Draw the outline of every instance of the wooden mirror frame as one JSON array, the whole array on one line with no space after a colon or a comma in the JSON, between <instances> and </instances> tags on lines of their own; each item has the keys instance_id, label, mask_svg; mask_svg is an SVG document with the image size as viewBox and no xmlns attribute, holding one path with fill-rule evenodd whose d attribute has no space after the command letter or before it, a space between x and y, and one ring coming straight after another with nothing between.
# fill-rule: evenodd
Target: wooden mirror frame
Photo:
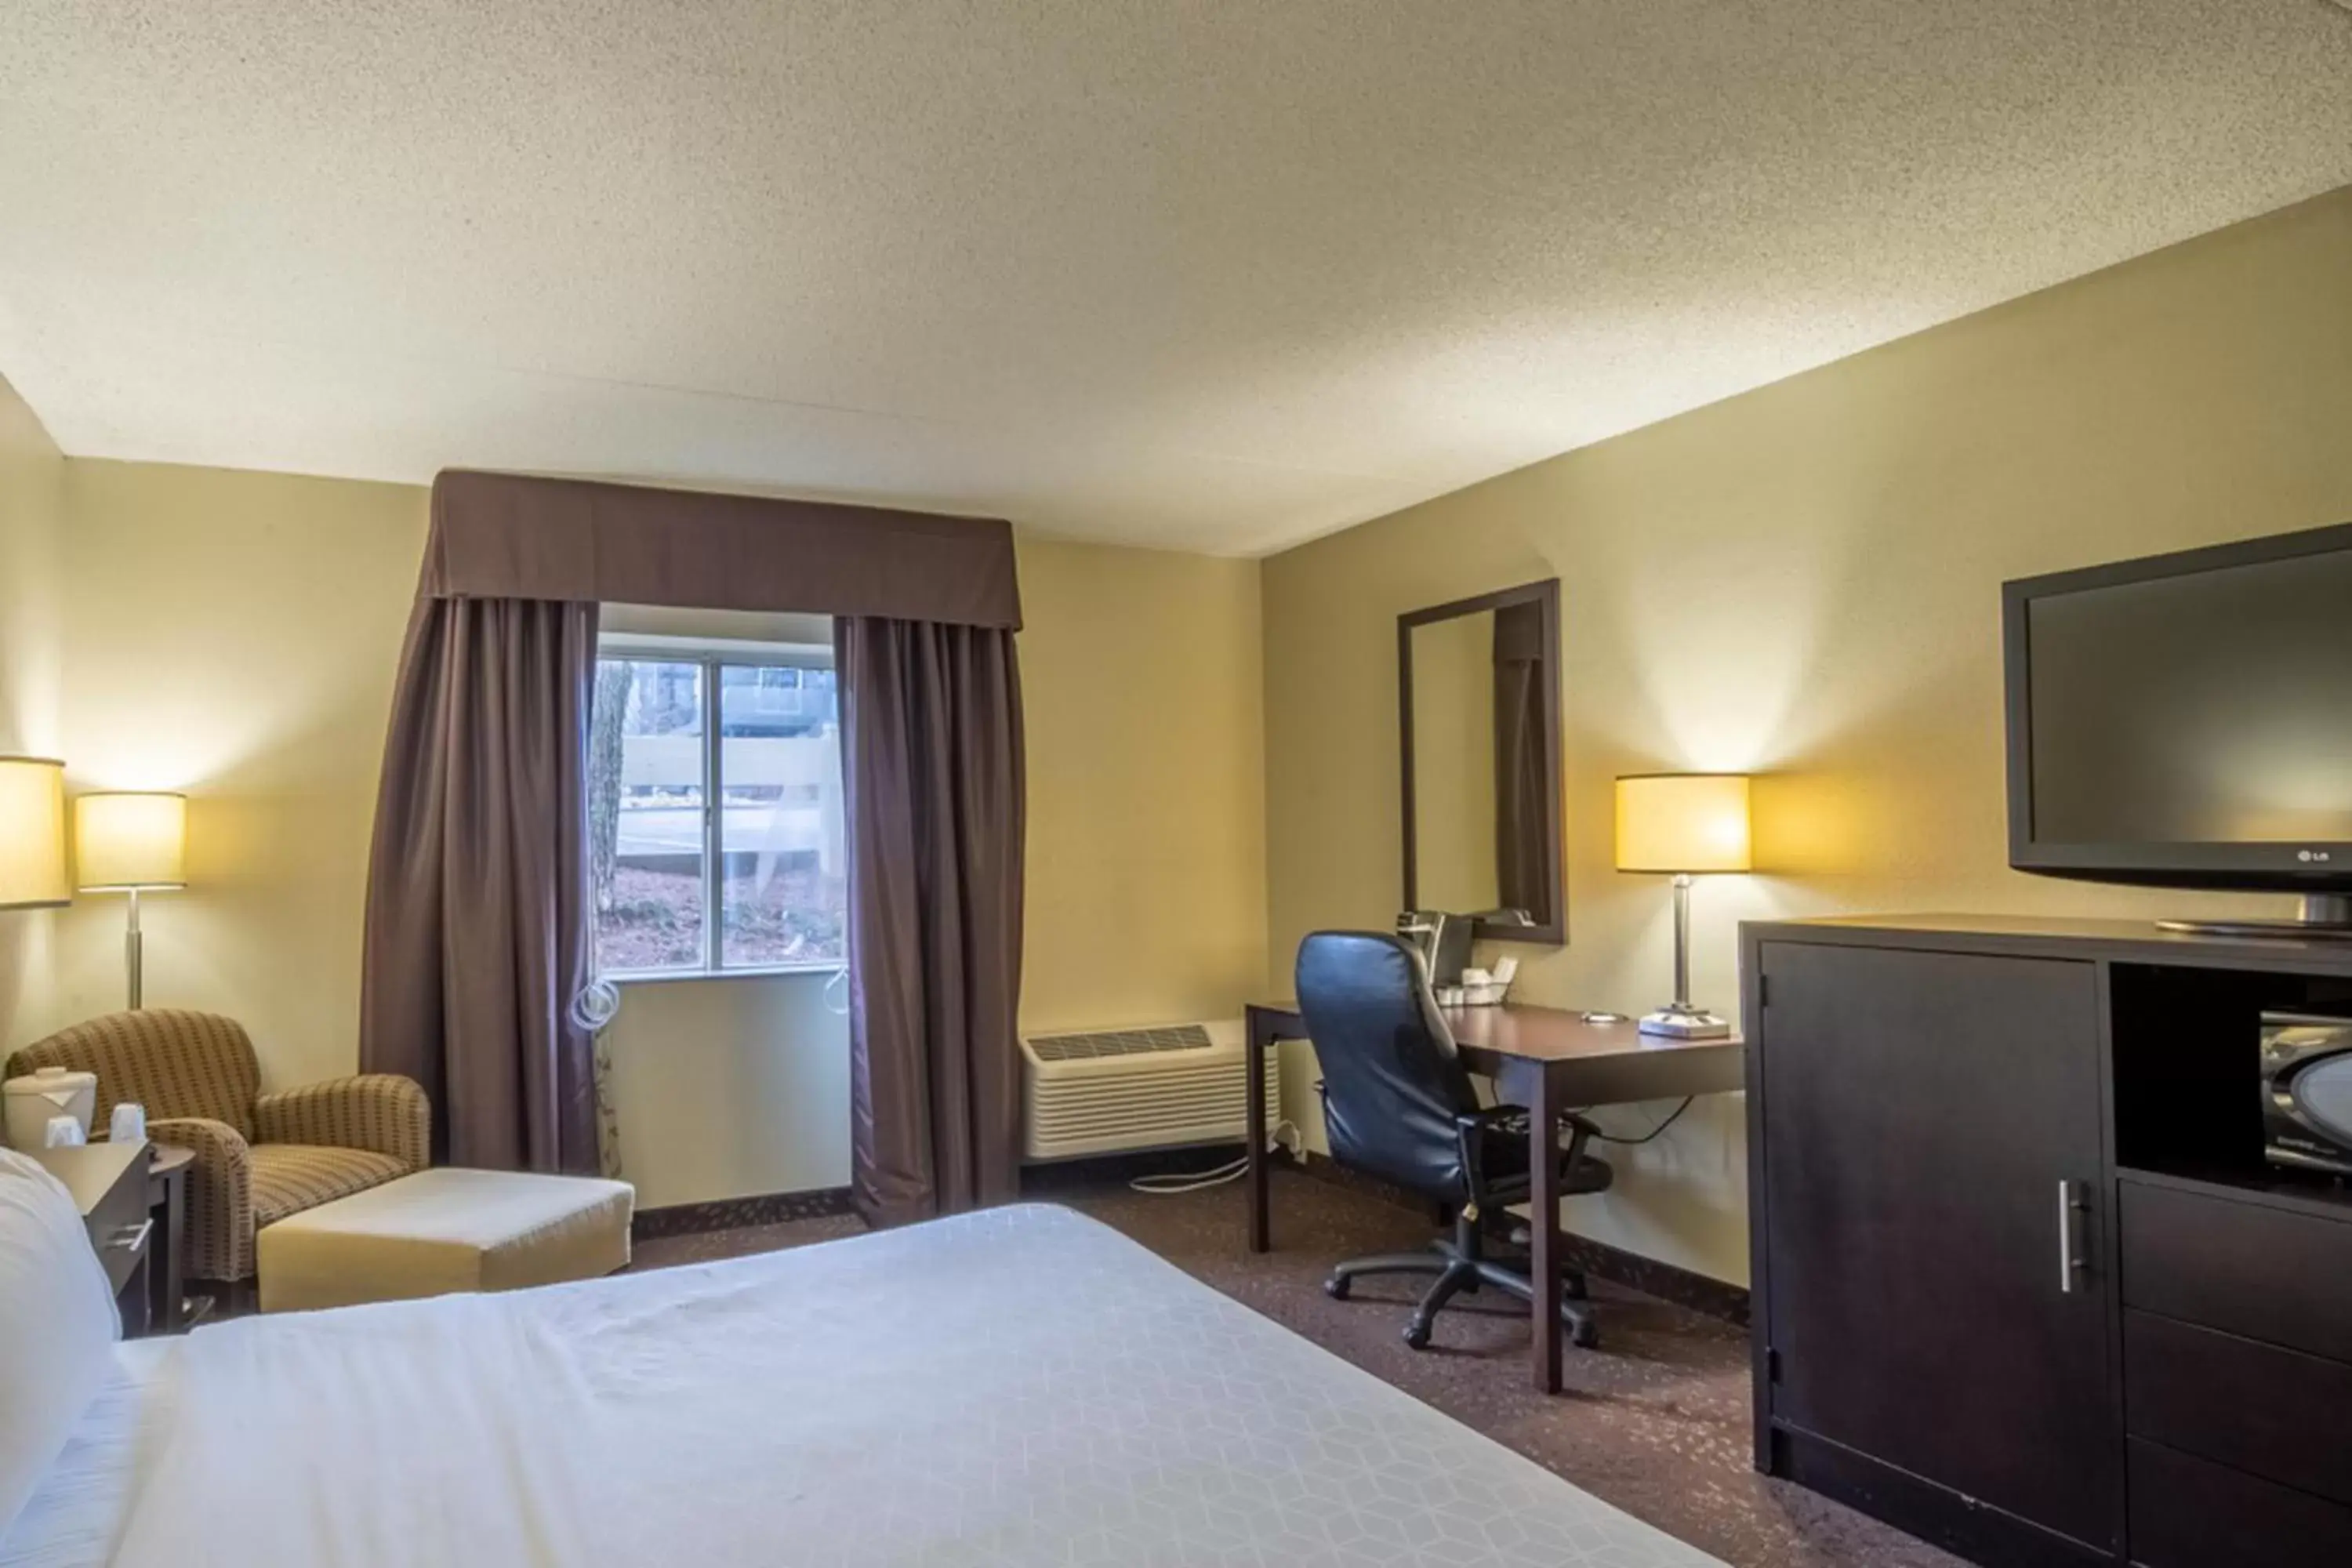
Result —
<instances>
[{"instance_id":1,"label":"wooden mirror frame","mask_svg":"<svg viewBox=\"0 0 2352 1568\"><path fill-rule=\"evenodd\" d=\"M1563 826L1559 578L1549 578L1402 614L1398 616L1399 700L1402 773L1403 910L1417 908L1417 891L1412 634L1416 627L1481 612L1500 610L1531 603L1538 605L1544 652L1542 673L1544 792L1548 805L1543 816L1543 862L1549 871L1550 920L1529 927L1476 921L1474 935L1482 939L1555 945L1566 943L1565 881L1562 864Z\"/></svg>"}]
</instances>

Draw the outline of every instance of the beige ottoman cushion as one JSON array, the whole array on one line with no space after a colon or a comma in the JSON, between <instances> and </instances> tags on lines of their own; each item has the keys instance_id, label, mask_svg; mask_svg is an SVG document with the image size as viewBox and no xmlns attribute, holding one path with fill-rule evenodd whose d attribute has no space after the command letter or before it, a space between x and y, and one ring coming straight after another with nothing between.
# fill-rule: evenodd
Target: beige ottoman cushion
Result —
<instances>
[{"instance_id":1,"label":"beige ottoman cushion","mask_svg":"<svg viewBox=\"0 0 2352 1568\"><path fill-rule=\"evenodd\" d=\"M612 1272L628 1263L635 1189L625 1183L594 1179L440 1167L417 1173L287 1217L258 1231L259 1305L264 1311L308 1310L462 1291L507 1289L593 1278Z\"/></svg>"}]
</instances>

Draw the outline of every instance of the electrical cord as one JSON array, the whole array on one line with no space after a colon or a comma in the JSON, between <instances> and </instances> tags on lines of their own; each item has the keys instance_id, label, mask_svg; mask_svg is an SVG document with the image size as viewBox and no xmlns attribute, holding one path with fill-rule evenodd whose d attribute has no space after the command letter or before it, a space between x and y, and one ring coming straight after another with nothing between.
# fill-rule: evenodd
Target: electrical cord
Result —
<instances>
[{"instance_id":1,"label":"electrical cord","mask_svg":"<svg viewBox=\"0 0 2352 1568\"><path fill-rule=\"evenodd\" d=\"M1638 1137L1622 1137L1596 1131L1591 1136L1596 1141L1624 1146L1636 1146L1652 1142L1672 1126L1693 1104L1695 1097L1685 1097L1679 1105L1647 1133Z\"/></svg>"},{"instance_id":2,"label":"electrical cord","mask_svg":"<svg viewBox=\"0 0 2352 1568\"><path fill-rule=\"evenodd\" d=\"M1177 1195L1221 1185L1241 1178L1248 1171L1248 1157L1244 1155L1231 1162L1203 1171L1138 1176L1129 1182L1131 1191L1156 1195ZM1280 1121L1268 1135L1268 1144L1283 1144L1286 1132L1295 1141L1302 1135L1297 1126L1286 1119Z\"/></svg>"}]
</instances>

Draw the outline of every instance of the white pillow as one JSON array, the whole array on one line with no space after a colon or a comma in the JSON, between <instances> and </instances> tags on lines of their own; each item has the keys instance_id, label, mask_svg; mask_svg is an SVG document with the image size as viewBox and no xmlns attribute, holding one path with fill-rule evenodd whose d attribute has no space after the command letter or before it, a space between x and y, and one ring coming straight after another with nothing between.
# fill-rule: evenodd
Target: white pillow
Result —
<instances>
[{"instance_id":1,"label":"white pillow","mask_svg":"<svg viewBox=\"0 0 2352 1568\"><path fill-rule=\"evenodd\" d=\"M5 1535L58 1455L110 1371L121 1321L107 1279L78 1209L62 1183L24 1154L0 1148L0 1537Z\"/></svg>"}]
</instances>

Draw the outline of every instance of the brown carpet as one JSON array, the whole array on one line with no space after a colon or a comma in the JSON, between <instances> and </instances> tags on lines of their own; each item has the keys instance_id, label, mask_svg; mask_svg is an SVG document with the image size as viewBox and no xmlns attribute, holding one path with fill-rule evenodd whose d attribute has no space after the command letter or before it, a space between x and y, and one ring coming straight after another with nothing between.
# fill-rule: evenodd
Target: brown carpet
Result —
<instances>
[{"instance_id":1,"label":"brown carpet","mask_svg":"<svg viewBox=\"0 0 2352 1568\"><path fill-rule=\"evenodd\" d=\"M1594 1495L1740 1568L1832 1565L1841 1568L1960 1568L1959 1561L1831 1501L1755 1473L1749 1466L1749 1371L1745 1331L1709 1318L1597 1281L1604 1341L1599 1352L1569 1351L1568 1388L1559 1397L1538 1396L1528 1383L1527 1319L1516 1304L1478 1298L1441 1315L1430 1350L1412 1352L1399 1338L1417 1287L1412 1279L1364 1280L1349 1302L1328 1300L1320 1286L1330 1263L1345 1256L1417 1247L1432 1234L1423 1219L1370 1194L1289 1173L1276 1173L1276 1251L1255 1256L1244 1247L1242 1193L1237 1184L1171 1198L1097 1186L1052 1194L1118 1229L1210 1285L1530 1458ZM854 1234L859 1222L839 1217L646 1241L636 1250L638 1268L716 1259Z\"/></svg>"}]
</instances>

